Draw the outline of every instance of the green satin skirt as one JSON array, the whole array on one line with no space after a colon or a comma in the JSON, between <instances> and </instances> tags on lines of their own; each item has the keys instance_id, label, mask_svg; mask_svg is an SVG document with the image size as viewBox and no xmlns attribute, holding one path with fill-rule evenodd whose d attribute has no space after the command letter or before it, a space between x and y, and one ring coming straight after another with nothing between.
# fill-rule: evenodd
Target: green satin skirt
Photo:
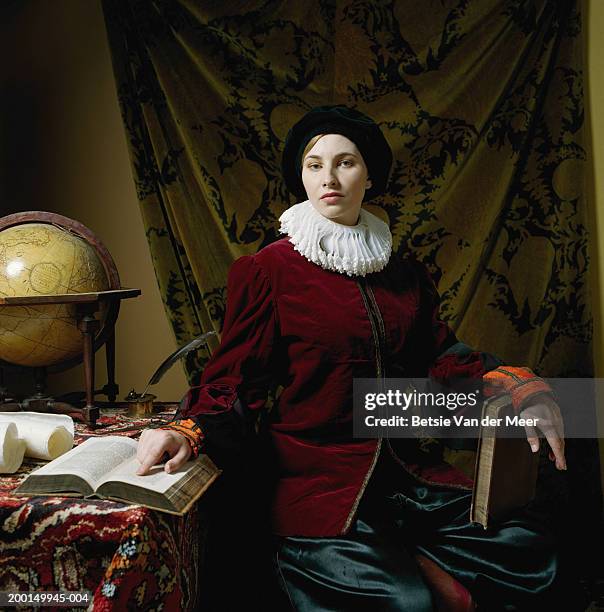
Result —
<instances>
[{"instance_id":1,"label":"green satin skirt","mask_svg":"<svg viewBox=\"0 0 604 612\"><path fill-rule=\"evenodd\" d=\"M551 536L540 524L523 512L488 530L469 522L470 492L422 484L385 456L379 462L361 503L356 521L346 535L320 538L286 537L276 539L274 557L277 576L294 609L300 612L337 611L350 610L424 612L433 609L432 596L417 567L413 555L420 553L431 559L467 588L480 609L493 610L578 609L567 606L559 608L562 589L557 578L558 561Z\"/></svg>"}]
</instances>

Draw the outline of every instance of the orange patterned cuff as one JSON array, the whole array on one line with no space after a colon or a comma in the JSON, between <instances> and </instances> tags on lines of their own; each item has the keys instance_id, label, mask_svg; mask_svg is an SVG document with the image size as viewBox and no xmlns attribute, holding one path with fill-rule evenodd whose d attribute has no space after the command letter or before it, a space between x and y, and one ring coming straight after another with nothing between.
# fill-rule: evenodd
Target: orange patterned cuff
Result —
<instances>
[{"instance_id":1,"label":"orange patterned cuff","mask_svg":"<svg viewBox=\"0 0 604 612\"><path fill-rule=\"evenodd\" d=\"M535 375L529 368L521 367L501 366L483 375L483 380L485 384L484 395L488 397L503 393L509 393L511 396L513 407L516 413L520 412L524 407L528 399L540 393L552 393L551 387L541 378Z\"/></svg>"},{"instance_id":2,"label":"orange patterned cuff","mask_svg":"<svg viewBox=\"0 0 604 612\"><path fill-rule=\"evenodd\" d=\"M198 424L194 420L189 418L190 419L176 419L158 429L162 429L175 431L185 436L191 448L194 458L198 457L204 436L202 431Z\"/></svg>"}]
</instances>

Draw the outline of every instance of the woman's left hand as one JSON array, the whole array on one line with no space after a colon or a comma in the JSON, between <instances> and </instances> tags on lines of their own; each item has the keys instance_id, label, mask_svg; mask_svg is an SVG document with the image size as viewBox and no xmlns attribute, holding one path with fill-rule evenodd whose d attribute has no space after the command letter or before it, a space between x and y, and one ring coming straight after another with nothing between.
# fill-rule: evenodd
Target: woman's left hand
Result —
<instances>
[{"instance_id":1,"label":"woman's left hand","mask_svg":"<svg viewBox=\"0 0 604 612\"><path fill-rule=\"evenodd\" d=\"M520 414L522 418L531 418L536 419L536 426L525 426L528 441L533 452L539 451L539 438L537 428L545 435L550 447L549 455L550 460L555 461L557 470L566 470L567 468L564 452L565 445L564 436L564 425L561 413L559 407L555 401L550 397L540 396L536 398L536 402L523 409Z\"/></svg>"}]
</instances>

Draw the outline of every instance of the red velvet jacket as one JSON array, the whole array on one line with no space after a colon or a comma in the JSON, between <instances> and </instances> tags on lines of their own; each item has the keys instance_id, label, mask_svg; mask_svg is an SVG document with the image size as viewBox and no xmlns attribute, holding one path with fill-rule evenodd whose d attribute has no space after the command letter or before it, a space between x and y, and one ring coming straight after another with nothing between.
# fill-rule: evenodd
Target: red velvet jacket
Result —
<instances>
[{"instance_id":1,"label":"red velvet jacket","mask_svg":"<svg viewBox=\"0 0 604 612\"><path fill-rule=\"evenodd\" d=\"M479 378L499 364L483 353L455 350L460 346L450 328L438 319L438 293L422 264L393 256L384 270L361 278L328 271L302 257L287 239L281 239L252 256L243 257L233 264L228 278L228 300L221 344L207 365L199 385L190 389L179 415L181 422L173 424L189 437L195 451L207 452L225 436L235 440L249 415L264 408L269 387L278 383L283 389L270 413L268 429L278 459L279 475L272 506L274 532L281 535L331 536L347 532L380 452L398 453L388 441L352 438L352 390L354 377L435 377L442 380L463 377ZM433 483L466 488L472 483L460 472L444 462L425 466L407 457L396 457L402 467ZM515 369L515 376L507 388L523 400L547 387L528 370Z\"/></svg>"}]
</instances>

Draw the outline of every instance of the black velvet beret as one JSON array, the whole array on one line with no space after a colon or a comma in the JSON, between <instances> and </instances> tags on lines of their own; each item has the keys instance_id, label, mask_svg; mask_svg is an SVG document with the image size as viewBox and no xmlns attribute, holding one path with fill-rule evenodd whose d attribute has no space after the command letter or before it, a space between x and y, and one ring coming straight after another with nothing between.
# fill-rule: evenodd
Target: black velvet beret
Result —
<instances>
[{"instance_id":1,"label":"black velvet beret","mask_svg":"<svg viewBox=\"0 0 604 612\"><path fill-rule=\"evenodd\" d=\"M340 134L354 142L362 156L367 168L373 186L365 192L364 201L369 201L385 191L392 163L392 151L379 127L371 118L357 110L341 105L314 107L291 128L286 137L282 159L282 172L288 190L301 200L307 199L301 176L302 170L302 154L309 141L318 134Z\"/></svg>"}]
</instances>

